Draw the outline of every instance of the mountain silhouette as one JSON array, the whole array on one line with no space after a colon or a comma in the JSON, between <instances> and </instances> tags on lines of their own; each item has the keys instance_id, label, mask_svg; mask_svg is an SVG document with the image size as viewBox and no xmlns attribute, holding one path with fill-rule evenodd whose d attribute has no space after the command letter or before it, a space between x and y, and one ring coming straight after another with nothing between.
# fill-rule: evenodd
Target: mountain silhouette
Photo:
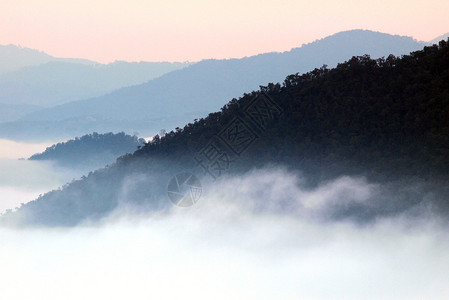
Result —
<instances>
[{"instance_id":1,"label":"mountain silhouette","mask_svg":"<svg viewBox=\"0 0 449 300\"><path fill-rule=\"evenodd\" d=\"M143 84L121 89L100 97L72 102L32 113L15 122L0 124L0 137L17 139L58 137L62 134L77 136L93 131L102 132L114 131L137 132L142 136L152 136L161 129L172 129L220 108L230 99L251 90L257 89L259 85L269 82L279 82L289 74L306 72L325 64L331 67L355 55L369 54L373 57L382 57L390 54L401 55L420 48L424 45L409 37L397 36L365 30L351 30L333 35L282 53L269 53L238 59L216 60L204 60L181 70L174 71Z\"/></svg>"},{"instance_id":2,"label":"mountain silhouette","mask_svg":"<svg viewBox=\"0 0 449 300\"><path fill-rule=\"evenodd\" d=\"M429 40L429 44L437 44L442 40L447 40L449 36L449 32L446 33L442 35L437 37L438 38L432 39L430 42Z\"/></svg>"},{"instance_id":3,"label":"mountain silhouette","mask_svg":"<svg viewBox=\"0 0 449 300\"><path fill-rule=\"evenodd\" d=\"M116 62L108 64L86 64L63 62L49 62L38 66L29 66L17 71L0 75L0 103L7 104L23 104L49 107L77 100L100 96L120 88L140 84L160 76L171 71L186 67L189 63L147 62L134 63L126 62Z\"/></svg>"},{"instance_id":4,"label":"mountain silhouette","mask_svg":"<svg viewBox=\"0 0 449 300\"><path fill-rule=\"evenodd\" d=\"M36 66L50 62L67 62L92 65L90 64L96 64L96 62L84 59L68 58L57 58L47 54L44 52L33 49L18 46L14 45L0 45L0 75L10 72L16 71L22 68L32 66Z\"/></svg>"},{"instance_id":5,"label":"mountain silhouette","mask_svg":"<svg viewBox=\"0 0 449 300\"><path fill-rule=\"evenodd\" d=\"M68 167L72 169L83 169L92 170L100 168L114 162L116 158L125 154L135 152L139 147L144 145L145 140L137 137L124 134L123 132L115 134L111 133L102 134L94 133L52 145L43 152L32 155L28 160L48 160L58 163L59 166Z\"/></svg>"}]
</instances>

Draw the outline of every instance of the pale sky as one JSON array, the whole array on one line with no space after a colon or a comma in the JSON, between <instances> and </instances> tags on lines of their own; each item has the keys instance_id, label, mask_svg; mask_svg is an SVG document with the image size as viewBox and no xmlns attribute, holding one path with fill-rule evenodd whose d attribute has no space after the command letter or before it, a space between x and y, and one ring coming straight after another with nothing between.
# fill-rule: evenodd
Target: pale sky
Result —
<instances>
[{"instance_id":1,"label":"pale sky","mask_svg":"<svg viewBox=\"0 0 449 300\"><path fill-rule=\"evenodd\" d=\"M296 0L234 0L230 1L194 0L78 0L74 1L58 0L0 0L0 44L15 44L44 51L54 56L86 58L102 62L110 62L116 60L139 61L196 61L206 58L235 58L273 51L284 51L344 30L355 29L368 29L387 33L411 36L419 40L427 41L449 31L448 13L449 0L414 0L408 1L388 0L319 0L313 1Z\"/></svg>"}]
</instances>

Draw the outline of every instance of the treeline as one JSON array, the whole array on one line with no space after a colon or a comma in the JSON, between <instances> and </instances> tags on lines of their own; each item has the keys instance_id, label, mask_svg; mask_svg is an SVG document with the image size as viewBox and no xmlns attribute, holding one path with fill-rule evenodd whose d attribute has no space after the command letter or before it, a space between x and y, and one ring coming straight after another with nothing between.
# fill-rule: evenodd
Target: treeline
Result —
<instances>
[{"instance_id":1,"label":"treeline","mask_svg":"<svg viewBox=\"0 0 449 300\"><path fill-rule=\"evenodd\" d=\"M234 116L239 115L248 103L261 92L268 94L282 110L282 115L276 118L251 147L239 157L240 164L259 165L270 163L284 163L320 176L333 176L343 173L359 173L379 179L398 178L404 176L415 176L425 178L447 178L449 162L449 53L447 41L442 41L438 44L402 57L391 56L374 60L367 56L356 57L329 70L325 65L308 73L289 75L282 84L271 84L241 98L230 101L221 111L177 129L160 138L156 137L152 143L147 144L134 155L121 158L125 161L141 156L171 157L176 158L183 156L185 149L191 149L189 156L202 148L208 141L228 124Z\"/></svg>"},{"instance_id":2,"label":"treeline","mask_svg":"<svg viewBox=\"0 0 449 300\"><path fill-rule=\"evenodd\" d=\"M28 159L33 160L50 160L57 161L60 165L68 166L85 165L83 166L94 165L99 166L106 162L110 163L115 161L116 158L127 153L132 153L145 143L144 139L125 134L124 132L99 134L95 132L68 141L55 144L48 148L42 153L35 154Z\"/></svg>"}]
</instances>

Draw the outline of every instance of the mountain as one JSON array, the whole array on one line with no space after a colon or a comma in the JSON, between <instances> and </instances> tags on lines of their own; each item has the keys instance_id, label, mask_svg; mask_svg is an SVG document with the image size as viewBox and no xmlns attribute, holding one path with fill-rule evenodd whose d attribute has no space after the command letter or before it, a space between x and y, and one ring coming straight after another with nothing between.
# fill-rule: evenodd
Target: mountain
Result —
<instances>
[{"instance_id":1,"label":"mountain","mask_svg":"<svg viewBox=\"0 0 449 300\"><path fill-rule=\"evenodd\" d=\"M375 185L382 184L383 190L364 203L345 204L332 218L348 217L366 222L382 215L393 215L424 208L447 217L449 190L449 117L449 40L399 58L392 56L375 60L366 55L352 58L332 69L323 67L301 75L295 74L288 76L282 84L269 84L238 99L233 99L219 111L155 139L134 153L120 157L114 165L91 173L87 176L24 205L15 212L3 216L3 222L23 222L30 224L71 226L85 220L98 220L125 203L136 205L139 209L160 210L169 206L165 197L167 184L174 174L187 171L197 175L209 190L219 187L222 176L247 173L256 168L267 166L285 167L294 172L301 172L311 187L342 175L363 176ZM281 186L278 194L283 202L276 205L288 209L289 199L283 199ZM263 211L264 203L260 203L259 211Z\"/></svg>"},{"instance_id":2,"label":"mountain","mask_svg":"<svg viewBox=\"0 0 449 300\"><path fill-rule=\"evenodd\" d=\"M32 112L37 111L43 109L43 107L35 105L25 104L6 104L0 103L0 121L7 122L11 122L21 118Z\"/></svg>"},{"instance_id":3,"label":"mountain","mask_svg":"<svg viewBox=\"0 0 449 300\"><path fill-rule=\"evenodd\" d=\"M82 99L104 95L122 87L134 85L145 82L169 72L185 67L189 63L149 62L132 63L126 62L116 62L109 64L86 64L62 62L50 62L37 66L25 67L20 70L0 75L0 103L9 104L21 104L36 105L48 107Z\"/></svg>"},{"instance_id":4,"label":"mountain","mask_svg":"<svg viewBox=\"0 0 449 300\"><path fill-rule=\"evenodd\" d=\"M12 122L40 108L49 107L77 100L101 96L123 87L140 84L174 70L186 67L190 63L146 62L124 62L118 61L108 64L102 64L86 60L66 58L56 58L36 50L9 45L0 47L0 108L5 109L0 112L0 122Z\"/></svg>"},{"instance_id":5,"label":"mountain","mask_svg":"<svg viewBox=\"0 0 449 300\"><path fill-rule=\"evenodd\" d=\"M216 110L223 106L228 100L247 91L257 89L259 85L268 82L278 82L290 74L306 72L325 64L331 67L355 55L369 54L373 57L382 57L390 54L399 55L421 48L423 44L411 38L392 35L365 30L354 30L339 33L283 53L268 53L240 59L216 60L205 60L183 69L172 72L140 85L120 89L104 96L64 104L27 115L17 122L0 124L0 138L25 139L40 137L54 137L63 131L72 136L81 135L87 131L117 131L138 132L143 136L152 136L162 128L171 129Z\"/></svg>"},{"instance_id":6,"label":"mountain","mask_svg":"<svg viewBox=\"0 0 449 300\"><path fill-rule=\"evenodd\" d=\"M437 44L442 40L447 40L449 36L449 32L446 33L428 42L428 44L433 45L433 44Z\"/></svg>"},{"instance_id":7,"label":"mountain","mask_svg":"<svg viewBox=\"0 0 449 300\"><path fill-rule=\"evenodd\" d=\"M125 154L135 152L139 147L144 145L145 141L134 136L127 135L123 132L115 134L111 133L101 134L95 133L90 134L53 145L49 147L43 152L32 155L28 160L50 160L58 163L60 166L74 168L87 168L93 170L114 162L116 158Z\"/></svg>"},{"instance_id":8,"label":"mountain","mask_svg":"<svg viewBox=\"0 0 449 300\"><path fill-rule=\"evenodd\" d=\"M52 61L67 62L83 64L95 64L96 62L91 61L83 59L63 58L56 58L45 53L34 49L12 45L0 45L0 75L10 72L16 71L24 67L35 66L47 63Z\"/></svg>"}]
</instances>

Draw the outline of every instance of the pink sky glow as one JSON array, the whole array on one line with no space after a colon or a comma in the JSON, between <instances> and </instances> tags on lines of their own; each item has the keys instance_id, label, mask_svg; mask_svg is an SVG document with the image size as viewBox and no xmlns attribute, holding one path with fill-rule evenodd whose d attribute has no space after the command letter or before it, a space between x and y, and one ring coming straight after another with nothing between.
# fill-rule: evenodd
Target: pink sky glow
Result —
<instances>
[{"instance_id":1,"label":"pink sky glow","mask_svg":"<svg viewBox=\"0 0 449 300\"><path fill-rule=\"evenodd\" d=\"M235 58L273 51L284 51L340 31L352 29L368 29L387 33L411 36L419 40L427 41L449 31L448 18L449 0L413 0L409 1L387 0L345 0L341 1L329 0L306 1L278 0L241 0L231 1L197 0L193 1L169 0L160 1L146 0L16 0L0 2L0 44L15 44L44 51L54 56L85 58L105 63L116 60L139 61L196 61L206 58Z\"/></svg>"}]
</instances>

